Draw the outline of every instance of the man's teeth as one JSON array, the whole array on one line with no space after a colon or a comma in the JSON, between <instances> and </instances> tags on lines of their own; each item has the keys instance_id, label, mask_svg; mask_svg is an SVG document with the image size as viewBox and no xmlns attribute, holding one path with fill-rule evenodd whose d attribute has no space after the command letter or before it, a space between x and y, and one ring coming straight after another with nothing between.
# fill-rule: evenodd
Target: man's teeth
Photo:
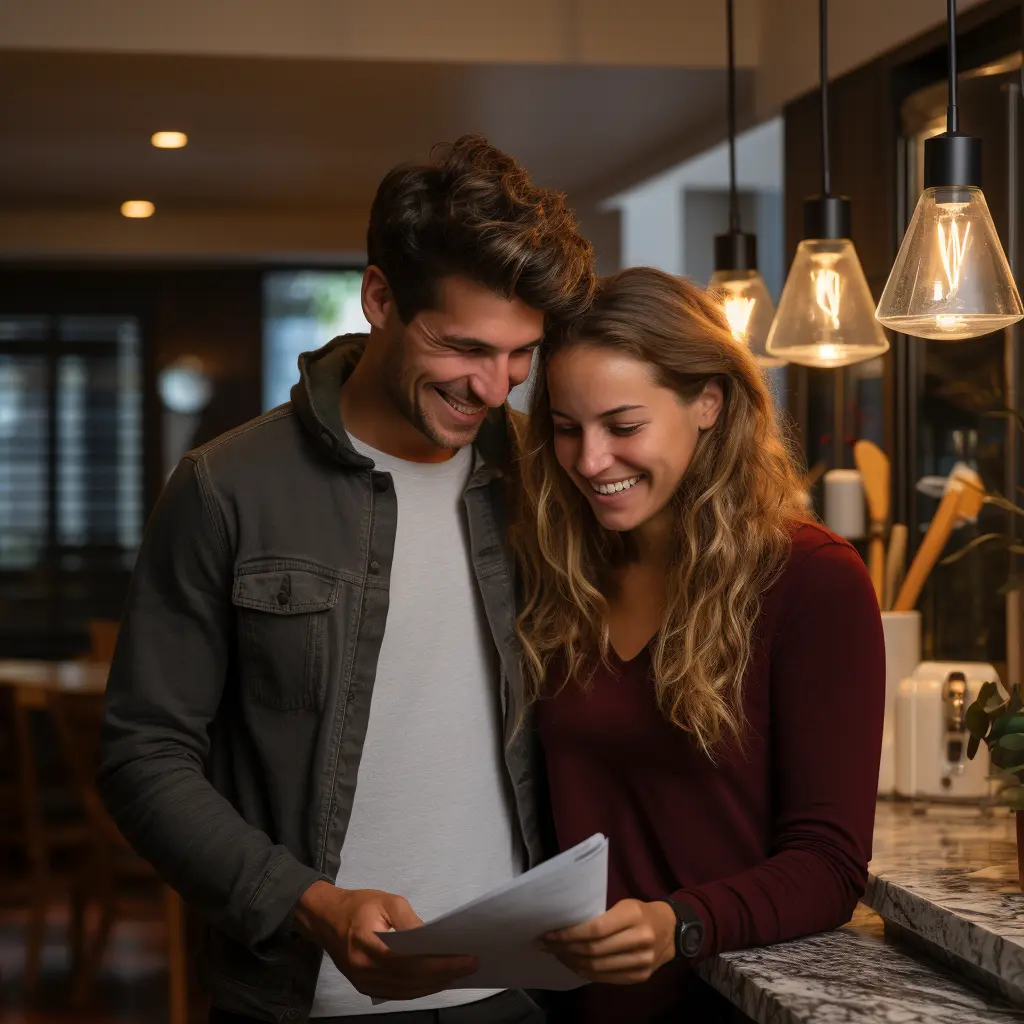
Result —
<instances>
[{"instance_id":1,"label":"man's teeth","mask_svg":"<svg viewBox=\"0 0 1024 1024\"><path fill-rule=\"evenodd\" d=\"M598 493L605 495L616 493L627 490L639 482L642 476L635 476L635 477L609 484L591 484L592 488Z\"/></svg>"},{"instance_id":2,"label":"man's teeth","mask_svg":"<svg viewBox=\"0 0 1024 1024\"><path fill-rule=\"evenodd\" d=\"M460 402L447 393L437 389L439 394L455 409L461 413L468 416L477 414L482 407L467 405Z\"/></svg>"}]
</instances>

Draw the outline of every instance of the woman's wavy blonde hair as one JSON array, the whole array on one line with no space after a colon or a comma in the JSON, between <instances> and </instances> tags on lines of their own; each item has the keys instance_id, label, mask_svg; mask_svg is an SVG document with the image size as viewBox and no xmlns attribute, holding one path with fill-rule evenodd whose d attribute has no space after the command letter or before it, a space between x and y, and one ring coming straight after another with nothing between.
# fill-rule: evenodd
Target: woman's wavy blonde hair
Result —
<instances>
[{"instance_id":1,"label":"woman's wavy blonde hair","mask_svg":"<svg viewBox=\"0 0 1024 1024\"><path fill-rule=\"evenodd\" d=\"M750 660L762 596L777 576L788 554L794 522L806 517L798 474L778 423L764 375L747 348L734 342L719 305L699 286L651 268L631 268L601 281L593 305L570 329L548 339L542 349L530 412L515 423L519 460L518 510L510 535L520 572L524 602L516 624L525 656L527 701L551 694L556 662L558 679L587 681L610 652L606 597L614 583L614 570L631 557L629 536L602 529L584 496L556 461L546 377L550 360L570 346L583 345L620 352L648 364L657 383L675 390L683 402L691 402L711 380L719 382L725 399L716 425L700 434L693 457L671 503L679 523L668 568L667 599L662 626L652 646L653 681L660 710L711 756L726 737L743 744L742 682Z\"/></svg>"}]
</instances>

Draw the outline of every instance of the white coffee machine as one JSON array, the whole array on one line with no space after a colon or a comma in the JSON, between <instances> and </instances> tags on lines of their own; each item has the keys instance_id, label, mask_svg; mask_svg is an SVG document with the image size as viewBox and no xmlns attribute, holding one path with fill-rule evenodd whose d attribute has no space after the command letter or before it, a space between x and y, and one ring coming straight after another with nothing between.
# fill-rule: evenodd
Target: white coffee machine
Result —
<instances>
[{"instance_id":1,"label":"white coffee machine","mask_svg":"<svg viewBox=\"0 0 1024 1024\"><path fill-rule=\"evenodd\" d=\"M965 722L966 709L976 698L982 684L989 681L1000 682L993 666L984 663L922 662L898 687L895 705L896 792L900 796L919 799L975 802L990 795L992 784L989 780L990 760L987 746L982 743L974 759L968 760L966 751L969 737Z\"/></svg>"}]
</instances>

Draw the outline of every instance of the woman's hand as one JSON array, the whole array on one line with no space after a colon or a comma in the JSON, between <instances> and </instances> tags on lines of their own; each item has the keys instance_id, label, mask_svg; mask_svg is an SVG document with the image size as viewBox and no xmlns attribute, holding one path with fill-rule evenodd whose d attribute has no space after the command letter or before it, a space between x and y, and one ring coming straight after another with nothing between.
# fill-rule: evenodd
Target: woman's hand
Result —
<instances>
[{"instance_id":1,"label":"woman's hand","mask_svg":"<svg viewBox=\"0 0 1024 1024\"><path fill-rule=\"evenodd\" d=\"M646 981L656 970L675 956L675 915L670 905L661 901L647 902L625 898L604 914L586 923L544 935L540 941L542 950L553 954L564 964L579 975L591 981L614 984L633 984Z\"/></svg>"}]
</instances>

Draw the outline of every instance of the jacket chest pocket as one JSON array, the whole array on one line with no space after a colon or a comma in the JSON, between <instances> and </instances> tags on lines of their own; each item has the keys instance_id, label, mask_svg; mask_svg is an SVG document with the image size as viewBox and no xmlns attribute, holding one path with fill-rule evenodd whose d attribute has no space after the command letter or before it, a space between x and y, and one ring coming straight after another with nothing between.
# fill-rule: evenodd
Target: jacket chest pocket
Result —
<instances>
[{"instance_id":1,"label":"jacket chest pocket","mask_svg":"<svg viewBox=\"0 0 1024 1024\"><path fill-rule=\"evenodd\" d=\"M326 690L328 619L338 599L339 581L312 568L268 568L254 566L241 568L234 580L232 596L238 627L239 667L243 693L258 703L281 711L318 710L322 708Z\"/></svg>"}]
</instances>

